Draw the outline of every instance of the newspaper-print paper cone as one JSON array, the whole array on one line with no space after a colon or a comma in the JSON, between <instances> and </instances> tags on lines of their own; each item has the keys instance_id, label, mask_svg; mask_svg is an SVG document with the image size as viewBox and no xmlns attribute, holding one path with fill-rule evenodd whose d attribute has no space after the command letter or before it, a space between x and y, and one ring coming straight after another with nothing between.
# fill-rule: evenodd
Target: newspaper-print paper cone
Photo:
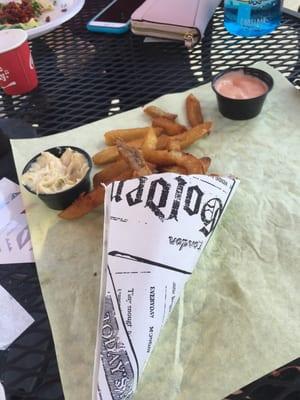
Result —
<instances>
[{"instance_id":1,"label":"newspaper-print paper cone","mask_svg":"<svg viewBox=\"0 0 300 400\"><path fill-rule=\"evenodd\" d=\"M143 177L122 182L116 182L107 187L105 208L106 215L103 268L107 267L107 280L102 312L100 318L95 366L93 399L112 400L127 400L132 397L149 356L167 319L178 299L185 283L191 274L200 256L225 209L238 183L234 178L197 175L193 176L184 176L169 173Z\"/></svg>"}]
</instances>

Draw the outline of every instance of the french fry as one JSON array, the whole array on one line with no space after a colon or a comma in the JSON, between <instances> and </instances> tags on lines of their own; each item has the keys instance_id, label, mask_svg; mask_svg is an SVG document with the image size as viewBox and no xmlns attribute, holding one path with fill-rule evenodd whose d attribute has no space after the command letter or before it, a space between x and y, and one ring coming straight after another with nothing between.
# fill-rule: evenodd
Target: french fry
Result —
<instances>
[{"instance_id":1,"label":"french fry","mask_svg":"<svg viewBox=\"0 0 300 400\"><path fill-rule=\"evenodd\" d=\"M99 206L104 202L105 192L104 187L100 186L85 194L81 194L71 205L61 212L59 213L59 217L66 220L72 220L80 218Z\"/></svg>"},{"instance_id":2,"label":"french fry","mask_svg":"<svg viewBox=\"0 0 300 400\"><path fill-rule=\"evenodd\" d=\"M190 154L184 153L182 158L177 159L177 165L182 166L186 169L188 174L205 174L207 171L212 160L208 157L204 157L199 159Z\"/></svg>"},{"instance_id":3,"label":"french fry","mask_svg":"<svg viewBox=\"0 0 300 400\"><path fill-rule=\"evenodd\" d=\"M176 116L178 115L167 112L156 106L148 106L143 109L144 113L151 117L152 118L156 118L163 117L173 121L178 117Z\"/></svg>"},{"instance_id":4,"label":"french fry","mask_svg":"<svg viewBox=\"0 0 300 400\"><path fill-rule=\"evenodd\" d=\"M141 149L142 149L142 153L144 151L151 150L155 150L157 146L158 139L155 133L154 128L150 127L148 130L148 132L144 139Z\"/></svg>"},{"instance_id":5,"label":"french fry","mask_svg":"<svg viewBox=\"0 0 300 400\"><path fill-rule=\"evenodd\" d=\"M188 147L198 140L206 135L210 132L212 126L212 122L209 121L195 126L187 131L177 136L180 141L181 145L181 149L184 149Z\"/></svg>"},{"instance_id":6,"label":"french fry","mask_svg":"<svg viewBox=\"0 0 300 400\"><path fill-rule=\"evenodd\" d=\"M148 127L142 127L144 128L139 128L121 129L109 131L104 134L105 138L105 143L110 146L116 144L116 139L120 139L126 142L138 139L140 139L144 138L148 131ZM156 129L155 131L158 136L162 133L162 129Z\"/></svg>"},{"instance_id":7,"label":"french fry","mask_svg":"<svg viewBox=\"0 0 300 400\"><path fill-rule=\"evenodd\" d=\"M200 159L203 165L204 170L203 173L204 174L206 174L210 166L211 162L211 161L210 157L203 157Z\"/></svg>"},{"instance_id":8,"label":"french fry","mask_svg":"<svg viewBox=\"0 0 300 400\"><path fill-rule=\"evenodd\" d=\"M157 138L157 142L156 149L159 150L166 150L173 146L169 144L174 141L180 142L184 140L185 138L185 132L183 133L178 135L172 136L170 136L163 134ZM182 146L181 144L181 148L186 148Z\"/></svg>"},{"instance_id":9,"label":"french fry","mask_svg":"<svg viewBox=\"0 0 300 400\"><path fill-rule=\"evenodd\" d=\"M119 154L117 149L116 146L110 146L108 147L103 149L92 156L92 159L95 165L101 165L109 163L114 161L118 158Z\"/></svg>"},{"instance_id":10,"label":"french fry","mask_svg":"<svg viewBox=\"0 0 300 400\"><path fill-rule=\"evenodd\" d=\"M178 135L172 136L162 135L158 137L157 146L157 150L164 150L166 149L171 150L171 149L175 150L177 147L171 143L173 141L180 142L180 149L183 150L191 145L198 140L206 135L210 132L212 126L212 122L208 121L194 127Z\"/></svg>"},{"instance_id":11,"label":"french fry","mask_svg":"<svg viewBox=\"0 0 300 400\"><path fill-rule=\"evenodd\" d=\"M173 135L177 135L185 131L186 131L186 127L180 124L163 117L157 117L159 118L154 118L152 121L152 126L155 127L159 127L163 129L166 134L173 136Z\"/></svg>"},{"instance_id":12,"label":"french fry","mask_svg":"<svg viewBox=\"0 0 300 400\"><path fill-rule=\"evenodd\" d=\"M156 147L158 150L162 150L167 149L169 143L171 139L178 137L176 136L170 136L163 134L156 139L158 139L157 142Z\"/></svg>"},{"instance_id":13,"label":"french fry","mask_svg":"<svg viewBox=\"0 0 300 400\"><path fill-rule=\"evenodd\" d=\"M129 166L127 162L123 159L118 160L114 162L115 163L110 164L105 168L99 172L94 175L93 182L94 188L102 184L100 183L108 184L112 182L114 180L121 174L128 170L132 173L132 171Z\"/></svg>"},{"instance_id":14,"label":"french fry","mask_svg":"<svg viewBox=\"0 0 300 400\"><path fill-rule=\"evenodd\" d=\"M143 152L143 153L146 160L157 165L158 167L173 166L175 165L186 169L188 174L205 174L209 167L211 161L209 157L204 157L199 159L190 154L172 150L171 151L165 150L147 150Z\"/></svg>"},{"instance_id":15,"label":"french fry","mask_svg":"<svg viewBox=\"0 0 300 400\"><path fill-rule=\"evenodd\" d=\"M180 151L181 149L181 144L180 140L170 140L167 147L167 150L172 151Z\"/></svg>"},{"instance_id":16,"label":"french fry","mask_svg":"<svg viewBox=\"0 0 300 400\"><path fill-rule=\"evenodd\" d=\"M139 150L131 147L124 142L120 140L117 140L117 146L120 154L126 161L130 166L134 172L132 177L136 177L148 175L152 174L152 171L147 164L143 156L143 153Z\"/></svg>"},{"instance_id":17,"label":"french fry","mask_svg":"<svg viewBox=\"0 0 300 400\"><path fill-rule=\"evenodd\" d=\"M101 165L110 163L115 161L119 158L119 154L118 150L116 146L110 146L105 148L99 152L96 153L92 158L95 165ZM143 139L138 139L131 141L128 143L131 147L140 148L143 142Z\"/></svg>"},{"instance_id":18,"label":"french fry","mask_svg":"<svg viewBox=\"0 0 300 400\"><path fill-rule=\"evenodd\" d=\"M204 121L200 103L198 99L192 94L190 94L186 99L186 108L187 118L191 126L193 127L200 124Z\"/></svg>"},{"instance_id":19,"label":"french fry","mask_svg":"<svg viewBox=\"0 0 300 400\"><path fill-rule=\"evenodd\" d=\"M156 165L159 167L164 166L168 166L177 165L177 163L178 159L182 157L182 153L177 151L159 150L144 150L143 152L145 160Z\"/></svg>"},{"instance_id":20,"label":"french fry","mask_svg":"<svg viewBox=\"0 0 300 400\"><path fill-rule=\"evenodd\" d=\"M148 127L145 127L141 128L120 129L108 131L104 135L105 139L105 143L108 145L115 145L117 139L121 139L125 141L130 141L143 138L146 134L148 130Z\"/></svg>"}]
</instances>

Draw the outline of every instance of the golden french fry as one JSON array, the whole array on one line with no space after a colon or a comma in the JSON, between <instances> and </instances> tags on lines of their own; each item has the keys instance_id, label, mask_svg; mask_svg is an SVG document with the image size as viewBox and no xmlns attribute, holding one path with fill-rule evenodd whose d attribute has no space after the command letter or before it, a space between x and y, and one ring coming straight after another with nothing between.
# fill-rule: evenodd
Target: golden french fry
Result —
<instances>
[{"instance_id":1,"label":"golden french fry","mask_svg":"<svg viewBox=\"0 0 300 400\"><path fill-rule=\"evenodd\" d=\"M209 167L211 161L209 157L204 157L199 159L190 154L179 151L173 150L170 151L166 150L147 150L143 152L145 159L149 162L156 164L158 168L168 166L174 166L174 165L185 168L188 174L205 174Z\"/></svg>"},{"instance_id":2,"label":"golden french fry","mask_svg":"<svg viewBox=\"0 0 300 400\"><path fill-rule=\"evenodd\" d=\"M160 167L162 166L166 166L177 165L177 162L179 158L181 158L183 153L177 151L159 150L145 150L147 151L143 151L144 157L147 161L152 163L155 164Z\"/></svg>"},{"instance_id":3,"label":"golden french fry","mask_svg":"<svg viewBox=\"0 0 300 400\"><path fill-rule=\"evenodd\" d=\"M106 148L105 148L99 152L96 153L92 158L95 165L101 165L109 163L116 161L119 157L119 153L117 147L115 146L110 146ZM140 148L143 142L143 139L138 139L128 142L128 143L131 147Z\"/></svg>"},{"instance_id":4,"label":"golden french fry","mask_svg":"<svg viewBox=\"0 0 300 400\"><path fill-rule=\"evenodd\" d=\"M145 137L141 148L143 152L144 151L151 150L155 150L157 146L158 139L155 133L155 132L154 128L150 127L149 126L148 132Z\"/></svg>"},{"instance_id":5,"label":"golden french fry","mask_svg":"<svg viewBox=\"0 0 300 400\"><path fill-rule=\"evenodd\" d=\"M128 164L124 159L120 159L111 164L110 164L102 170L94 175L93 179L93 183L94 187L98 186L102 183L107 184L117 179L115 178L124 172L124 171L129 170L132 172Z\"/></svg>"},{"instance_id":6,"label":"golden french fry","mask_svg":"<svg viewBox=\"0 0 300 400\"><path fill-rule=\"evenodd\" d=\"M206 174L210 166L211 162L211 161L210 157L203 157L200 159L203 165L203 174Z\"/></svg>"},{"instance_id":7,"label":"golden french fry","mask_svg":"<svg viewBox=\"0 0 300 400\"><path fill-rule=\"evenodd\" d=\"M163 134L157 138L157 142L156 149L159 150L166 150L171 148L173 146L169 143L173 141L178 142L178 140L181 144L181 149L185 148L186 138L185 134L186 132L183 133L178 135L170 136ZM183 143L183 144L181 143L182 141Z\"/></svg>"},{"instance_id":8,"label":"golden french fry","mask_svg":"<svg viewBox=\"0 0 300 400\"><path fill-rule=\"evenodd\" d=\"M64 219L69 220L77 219L85 215L100 205L104 202L105 192L104 187L100 186L85 194L81 194L71 205L64 210L58 214L60 218Z\"/></svg>"},{"instance_id":9,"label":"golden french fry","mask_svg":"<svg viewBox=\"0 0 300 400\"><path fill-rule=\"evenodd\" d=\"M181 145L181 149L185 149L186 148L198 140L206 135L210 132L212 126L212 122L208 121L208 122L203 123L192 128L178 136L178 138L180 141Z\"/></svg>"},{"instance_id":10,"label":"golden french fry","mask_svg":"<svg viewBox=\"0 0 300 400\"><path fill-rule=\"evenodd\" d=\"M153 118L163 117L173 121L178 117L176 116L178 115L167 112L156 106L148 106L143 109L144 113Z\"/></svg>"},{"instance_id":11,"label":"golden french fry","mask_svg":"<svg viewBox=\"0 0 300 400\"><path fill-rule=\"evenodd\" d=\"M173 140L171 141L170 141L168 145L167 150L172 151L180 151L181 149L181 142L178 140Z\"/></svg>"},{"instance_id":12,"label":"golden french fry","mask_svg":"<svg viewBox=\"0 0 300 400\"><path fill-rule=\"evenodd\" d=\"M175 138L178 136L170 136L163 134L156 139L158 139L157 142L156 147L158 150L162 150L167 149L168 145L170 141L173 137Z\"/></svg>"},{"instance_id":13,"label":"golden french fry","mask_svg":"<svg viewBox=\"0 0 300 400\"><path fill-rule=\"evenodd\" d=\"M120 139L126 142L138 139L140 139L144 138L148 131L148 127L142 127L144 128L139 128L121 129L109 131L104 134L105 138L105 143L108 145L115 145L117 139ZM156 129L155 131L158 136L162 133L162 129Z\"/></svg>"},{"instance_id":14,"label":"golden french fry","mask_svg":"<svg viewBox=\"0 0 300 400\"><path fill-rule=\"evenodd\" d=\"M206 135L210 132L212 126L212 122L209 121L202 124L196 126L180 134L174 136L170 136L162 135L158 138L157 149L162 150L169 149L167 150L182 150L188 147L198 140ZM180 142L180 149L178 148L177 144L175 145L172 144L173 141Z\"/></svg>"},{"instance_id":15,"label":"golden french fry","mask_svg":"<svg viewBox=\"0 0 300 400\"><path fill-rule=\"evenodd\" d=\"M177 165L184 166L182 167L186 168L188 174L205 174L210 166L211 160L209 157L204 157L200 159L197 158L190 154L184 153L182 158L177 160Z\"/></svg>"},{"instance_id":16,"label":"golden french fry","mask_svg":"<svg viewBox=\"0 0 300 400\"><path fill-rule=\"evenodd\" d=\"M191 94L187 96L186 101L186 106L187 118L191 126L193 127L200 124L204 121L200 103L198 99L192 94Z\"/></svg>"},{"instance_id":17,"label":"golden french fry","mask_svg":"<svg viewBox=\"0 0 300 400\"><path fill-rule=\"evenodd\" d=\"M186 131L186 127L180 124L163 117L153 118L152 125L154 127L159 127L163 129L166 134L173 136L173 135L177 135L185 131Z\"/></svg>"},{"instance_id":18,"label":"golden french fry","mask_svg":"<svg viewBox=\"0 0 300 400\"><path fill-rule=\"evenodd\" d=\"M104 136L105 138L105 143L108 145L115 145L117 139L121 139L125 141L130 141L143 138L147 133L148 131L148 127L145 127L141 128L119 129L106 132Z\"/></svg>"},{"instance_id":19,"label":"golden french fry","mask_svg":"<svg viewBox=\"0 0 300 400\"><path fill-rule=\"evenodd\" d=\"M116 146L110 146L106 148L105 148L102 150L93 155L92 159L95 165L101 165L115 161L118 158L119 154L117 149Z\"/></svg>"},{"instance_id":20,"label":"golden french fry","mask_svg":"<svg viewBox=\"0 0 300 400\"><path fill-rule=\"evenodd\" d=\"M130 166L134 172L133 171L133 176L135 177L148 175L152 174L152 172L150 168L146 162L143 156L143 153L139 150L131 147L120 139L118 139L116 143L117 146L120 154L126 161Z\"/></svg>"}]
</instances>

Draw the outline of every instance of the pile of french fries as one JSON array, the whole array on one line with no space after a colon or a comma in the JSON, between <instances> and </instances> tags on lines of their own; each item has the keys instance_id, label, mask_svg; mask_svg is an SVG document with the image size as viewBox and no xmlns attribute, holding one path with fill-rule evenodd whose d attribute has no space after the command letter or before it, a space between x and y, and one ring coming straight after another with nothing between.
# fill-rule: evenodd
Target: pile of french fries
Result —
<instances>
[{"instance_id":1,"label":"pile of french fries","mask_svg":"<svg viewBox=\"0 0 300 400\"><path fill-rule=\"evenodd\" d=\"M182 151L195 142L208 134L212 127L212 122L204 120L199 100L191 93L185 101L186 114L190 127L188 128L176 121L177 115L165 111L155 106L148 106L143 109L144 113L151 118L151 126L139 128L113 130L105 133L105 143L109 146L92 156L95 165L105 167L93 176L93 190L80 196L76 201L58 215L62 218L69 220L80 218L104 202L105 191L104 186L116 181L120 181L155 173L170 172L181 174L206 174L211 162L209 157L198 158L189 153Z\"/></svg>"}]
</instances>

